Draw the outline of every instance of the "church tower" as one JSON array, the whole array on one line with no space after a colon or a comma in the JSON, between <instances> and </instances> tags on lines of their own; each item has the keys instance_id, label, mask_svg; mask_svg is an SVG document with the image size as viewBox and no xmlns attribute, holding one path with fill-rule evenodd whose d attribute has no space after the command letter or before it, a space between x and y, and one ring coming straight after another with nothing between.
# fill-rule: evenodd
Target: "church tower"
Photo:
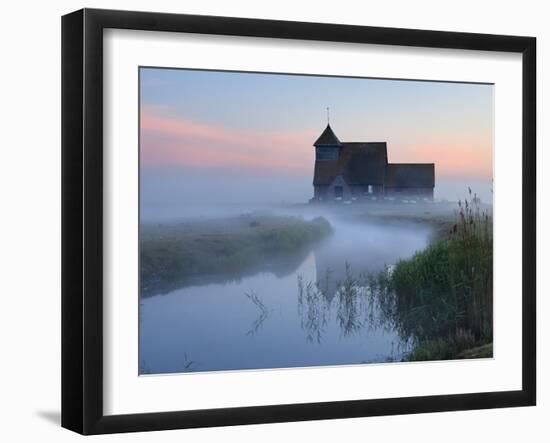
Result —
<instances>
[{"instance_id":1,"label":"church tower","mask_svg":"<svg viewBox=\"0 0 550 443\"><path fill-rule=\"evenodd\" d=\"M342 144L333 131L329 123L327 126L323 132L315 142L314 145L316 149L316 161L339 160Z\"/></svg>"}]
</instances>

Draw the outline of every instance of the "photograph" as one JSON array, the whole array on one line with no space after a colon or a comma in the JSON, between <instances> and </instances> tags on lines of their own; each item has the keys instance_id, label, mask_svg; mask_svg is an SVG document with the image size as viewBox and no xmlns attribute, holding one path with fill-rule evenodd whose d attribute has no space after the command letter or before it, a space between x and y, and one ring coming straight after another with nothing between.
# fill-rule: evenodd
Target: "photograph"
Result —
<instances>
[{"instance_id":1,"label":"photograph","mask_svg":"<svg viewBox=\"0 0 550 443\"><path fill-rule=\"evenodd\" d=\"M144 375L399 363L403 362L493 358L493 190L494 84L213 70L139 66L139 375Z\"/></svg>"},{"instance_id":2,"label":"photograph","mask_svg":"<svg viewBox=\"0 0 550 443\"><path fill-rule=\"evenodd\" d=\"M550 154L543 155L543 139L550 140L550 87L541 88L542 78L550 78L550 25L542 2L527 0L514 6L468 0L452 6L435 0L380 2L219 1L33 1L4 3L2 91L2 227L2 354L0 442L91 442L332 443L343 438L430 443L550 443L550 384L543 381L550 367L550 324L544 321L545 308L550 308L550 236L544 229L550 222Z\"/></svg>"}]
</instances>

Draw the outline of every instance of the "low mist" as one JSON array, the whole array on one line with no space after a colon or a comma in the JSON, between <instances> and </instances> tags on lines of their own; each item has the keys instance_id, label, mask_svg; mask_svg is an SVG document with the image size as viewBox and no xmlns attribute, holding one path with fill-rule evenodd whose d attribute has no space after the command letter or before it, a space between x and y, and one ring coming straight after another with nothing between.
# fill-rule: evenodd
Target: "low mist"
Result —
<instances>
[{"instance_id":1,"label":"low mist","mask_svg":"<svg viewBox=\"0 0 550 443\"><path fill-rule=\"evenodd\" d=\"M246 212L267 210L288 213L296 213L298 209L306 215L311 212L313 214L320 212L318 208L304 206L313 195L312 177L243 171L225 171L206 169L163 168L154 170L142 170L140 185L140 220L145 223L175 220L192 217L237 215ZM488 181L468 179L440 179L436 179L436 186L434 192L434 200L454 203L468 197L468 186L486 204L492 205L492 183ZM365 204L354 204L359 208Z\"/></svg>"}]
</instances>

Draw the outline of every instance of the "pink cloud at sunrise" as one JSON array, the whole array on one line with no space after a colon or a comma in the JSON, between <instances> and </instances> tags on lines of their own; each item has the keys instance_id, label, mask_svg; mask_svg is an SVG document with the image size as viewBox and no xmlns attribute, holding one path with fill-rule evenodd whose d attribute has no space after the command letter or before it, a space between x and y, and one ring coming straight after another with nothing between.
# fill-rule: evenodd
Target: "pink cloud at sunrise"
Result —
<instances>
[{"instance_id":1,"label":"pink cloud at sunrise","mask_svg":"<svg viewBox=\"0 0 550 443\"><path fill-rule=\"evenodd\" d=\"M312 143L317 135L312 131L291 132L285 133L256 131L241 131L231 130L210 124L199 123L185 118L162 115L155 107L143 106L141 114L140 128L141 132L141 158L144 166L177 166L242 169L251 172L266 172L311 173L313 157Z\"/></svg>"},{"instance_id":2,"label":"pink cloud at sunrise","mask_svg":"<svg viewBox=\"0 0 550 443\"><path fill-rule=\"evenodd\" d=\"M492 199L494 128L494 85L486 84L293 75L176 69L140 68L140 162L143 197L152 207L172 197L174 206L184 201L202 204L206 201L225 202L303 202L311 198L314 173L315 151L313 144L325 128L329 117L332 129L342 142L386 142L389 163L433 163L435 167L435 196L442 199L459 200L470 185L486 202Z\"/></svg>"},{"instance_id":3,"label":"pink cloud at sunrise","mask_svg":"<svg viewBox=\"0 0 550 443\"><path fill-rule=\"evenodd\" d=\"M315 131L308 131L281 133L255 130L245 131L230 130L216 125L201 123L183 118L163 115L163 109L144 105L141 115L141 156L144 166L179 166L213 168L227 168L257 172L310 174L313 166L313 149L312 144L318 135ZM437 139L415 140L410 143L400 141L388 144L389 160L393 162L435 163L437 176L453 177L466 176L481 179L492 179L492 153L490 140L486 140L482 137L464 137L446 142Z\"/></svg>"},{"instance_id":4,"label":"pink cloud at sunrise","mask_svg":"<svg viewBox=\"0 0 550 443\"><path fill-rule=\"evenodd\" d=\"M434 145L432 141L425 144L416 143L409 145L398 151L398 155L390 155L397 150L390 150L389 161L401 163L435 163L436 167L436 175L449 178L466 177L480 179L491 180L493 175L493 162L491 145L483 140L458 140Z\"/></svg>"}]
</instances>

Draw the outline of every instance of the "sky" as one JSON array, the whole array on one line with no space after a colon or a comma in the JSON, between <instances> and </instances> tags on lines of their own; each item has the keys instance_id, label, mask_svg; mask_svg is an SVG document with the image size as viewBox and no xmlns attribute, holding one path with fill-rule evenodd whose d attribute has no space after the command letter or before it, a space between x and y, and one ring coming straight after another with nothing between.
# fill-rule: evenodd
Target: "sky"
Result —
<instances>
[{"instance_id":1,"label":"sky","mask_svg":"<svg viewBox=\"0 0 550 443\"><path fill-rule=\"evenodd\" d=\"M145 202L168 204L176 190L180 199L237 202L259 199L278 201L302 201L311 197L314 150L312 144L328 124L326 107L330 107L330 125L341 141L387 141L389 162L419 162L436 163L436 196L453 199L460 188L477 187L481 195L489 198L492 176L493 124L493 85L334 77L151 68L140 68L140 146L141 188ZM218 192L221 185L224 189L223 196Z\"/></svg>"}]
</instances>

